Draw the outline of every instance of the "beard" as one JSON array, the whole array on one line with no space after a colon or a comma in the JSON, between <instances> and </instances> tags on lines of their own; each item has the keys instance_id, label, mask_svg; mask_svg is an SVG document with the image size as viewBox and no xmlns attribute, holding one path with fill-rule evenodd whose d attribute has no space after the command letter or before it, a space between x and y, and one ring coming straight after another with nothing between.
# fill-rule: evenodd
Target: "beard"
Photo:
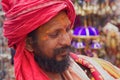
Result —
<instances>
[{"instance_id":1,"label":"beard","mask_svg":"<svg viewBox=\"0 0 120 80\"><path fill-rule=\"evenodd\" d=\"M41 49L37 49L40 47L37 46L36 48L34 45L34 58L35 60L42 69L48 72L58 73L62 73L63 72L69 67L70 63L69 53L70 51L70 46L65 46L61 48L58 48L54 49L53 53L53 57L51 58L47 57ZM64 52L67 52L67 55L65 56L64 57L61 61L57 61L56 58L56 56Z\"/></svg>"}]
</instances>

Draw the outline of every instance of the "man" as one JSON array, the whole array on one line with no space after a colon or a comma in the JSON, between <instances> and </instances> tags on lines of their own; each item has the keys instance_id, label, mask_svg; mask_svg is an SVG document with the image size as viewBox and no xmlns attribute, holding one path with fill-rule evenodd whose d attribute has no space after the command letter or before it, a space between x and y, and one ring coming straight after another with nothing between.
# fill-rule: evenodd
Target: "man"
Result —
<instances>
[{"instance_id":1,"label":"man","mask_svg":"<svg viewBox=\"0 0 120 80\"><path fill-rule=\"evenodd\" d=\"M98 59L94 59L94 60L88 57L82 56L78 56L73 53L70 53L70 46L72 37L71 36L70 30L73 25L75 17L75 12L72 4L70 0L13 0L15 1L9 0L3 0L2 3L3 9L6 13L6 19L4 23L4 35L8 38L9 46L15 48L16 52L14 59L15 69L16 80L88 80L92 79L99 80L114 80L120 78L120 74L119 69L108 63ZM110 70L107 69L109 65L111 66L110 67L113 71L109 73ZM105 67L100 66L99 63L104 65L106 63L107 65ZM78 64L75 63L76 60ZM97 62L93 61L96 60Z\"/></svg>"}]
</instances>

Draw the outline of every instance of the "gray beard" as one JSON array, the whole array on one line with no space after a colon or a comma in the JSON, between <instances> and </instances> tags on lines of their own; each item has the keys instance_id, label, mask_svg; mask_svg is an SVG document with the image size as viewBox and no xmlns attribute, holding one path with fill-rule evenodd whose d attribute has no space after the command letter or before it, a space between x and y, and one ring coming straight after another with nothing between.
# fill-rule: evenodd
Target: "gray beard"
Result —
<instances>
[{"instance_id":1,"label":"gray beard","mask_svg":"<svg viewBox=\"0 0 120 80\"><path fill-rule=\"evenodd\" d=\"M62 73L63 72L69 67L70 63L70 59L69 55L70 49L69 51L70 47L68 46L64 46L66 47L59 48L54 50L53 57L51 58L47 57L40 49L35 48L35 52L33 53L35 53L34 58L36 62L37 62L40 67L41 68L46 71L49 72L58 73ZM64 52L65 52L66 50L67 54L63 59L64 60L58 61L56 60L56 56ZM38 54L40 55L35 55Z\"/></svg>"},{"instance_id":2,"label":"gray beard","mask_svg":"<svg viewBox=\"0 0 120 80\"><path fill-rule=\"evenodd\" d=\"M49 72L58 73L62 73L63 72L69 67L70 61L69 55L67 55L62 61L58 61L54 59L56 58L51 58L51 59L43 57L37 56L35 54L34 58L36 62L37 62L40 67L41 68L46 71Z\"/></svg>"}]
</instances>

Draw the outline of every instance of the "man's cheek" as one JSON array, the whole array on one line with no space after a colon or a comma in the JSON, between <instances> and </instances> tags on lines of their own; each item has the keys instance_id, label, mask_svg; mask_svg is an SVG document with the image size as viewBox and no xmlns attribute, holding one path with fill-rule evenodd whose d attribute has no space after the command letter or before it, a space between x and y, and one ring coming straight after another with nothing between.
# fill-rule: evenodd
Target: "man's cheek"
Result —
<instances>
[{"instance_id":1,"label":"man's cheek","mask_svg":"<svg viewBox=\"0 0 120 80\"><path fill-rule=\"evenodd\" d=\"M44 41L48 40L48 36L44 36L40 39Z\"/></svg>"}]
</instances>

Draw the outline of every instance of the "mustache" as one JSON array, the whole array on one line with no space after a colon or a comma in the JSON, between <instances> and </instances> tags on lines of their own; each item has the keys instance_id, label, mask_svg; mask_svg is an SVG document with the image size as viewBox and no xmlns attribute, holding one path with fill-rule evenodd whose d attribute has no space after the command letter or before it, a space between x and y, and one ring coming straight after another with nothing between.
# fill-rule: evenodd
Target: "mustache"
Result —
<instances>
[{"instance_id":1,"label":"mustache","mask_svg":"<svg viewBox=\"0 0 120 80\"><path fill-rule=\"evenodd\" d=\"M54 55L58 55L62 53L67 52L69 53L71 49L71 46L64 46L60 48L56 48L54 51Z\"/></svg>"}]
</instances>

